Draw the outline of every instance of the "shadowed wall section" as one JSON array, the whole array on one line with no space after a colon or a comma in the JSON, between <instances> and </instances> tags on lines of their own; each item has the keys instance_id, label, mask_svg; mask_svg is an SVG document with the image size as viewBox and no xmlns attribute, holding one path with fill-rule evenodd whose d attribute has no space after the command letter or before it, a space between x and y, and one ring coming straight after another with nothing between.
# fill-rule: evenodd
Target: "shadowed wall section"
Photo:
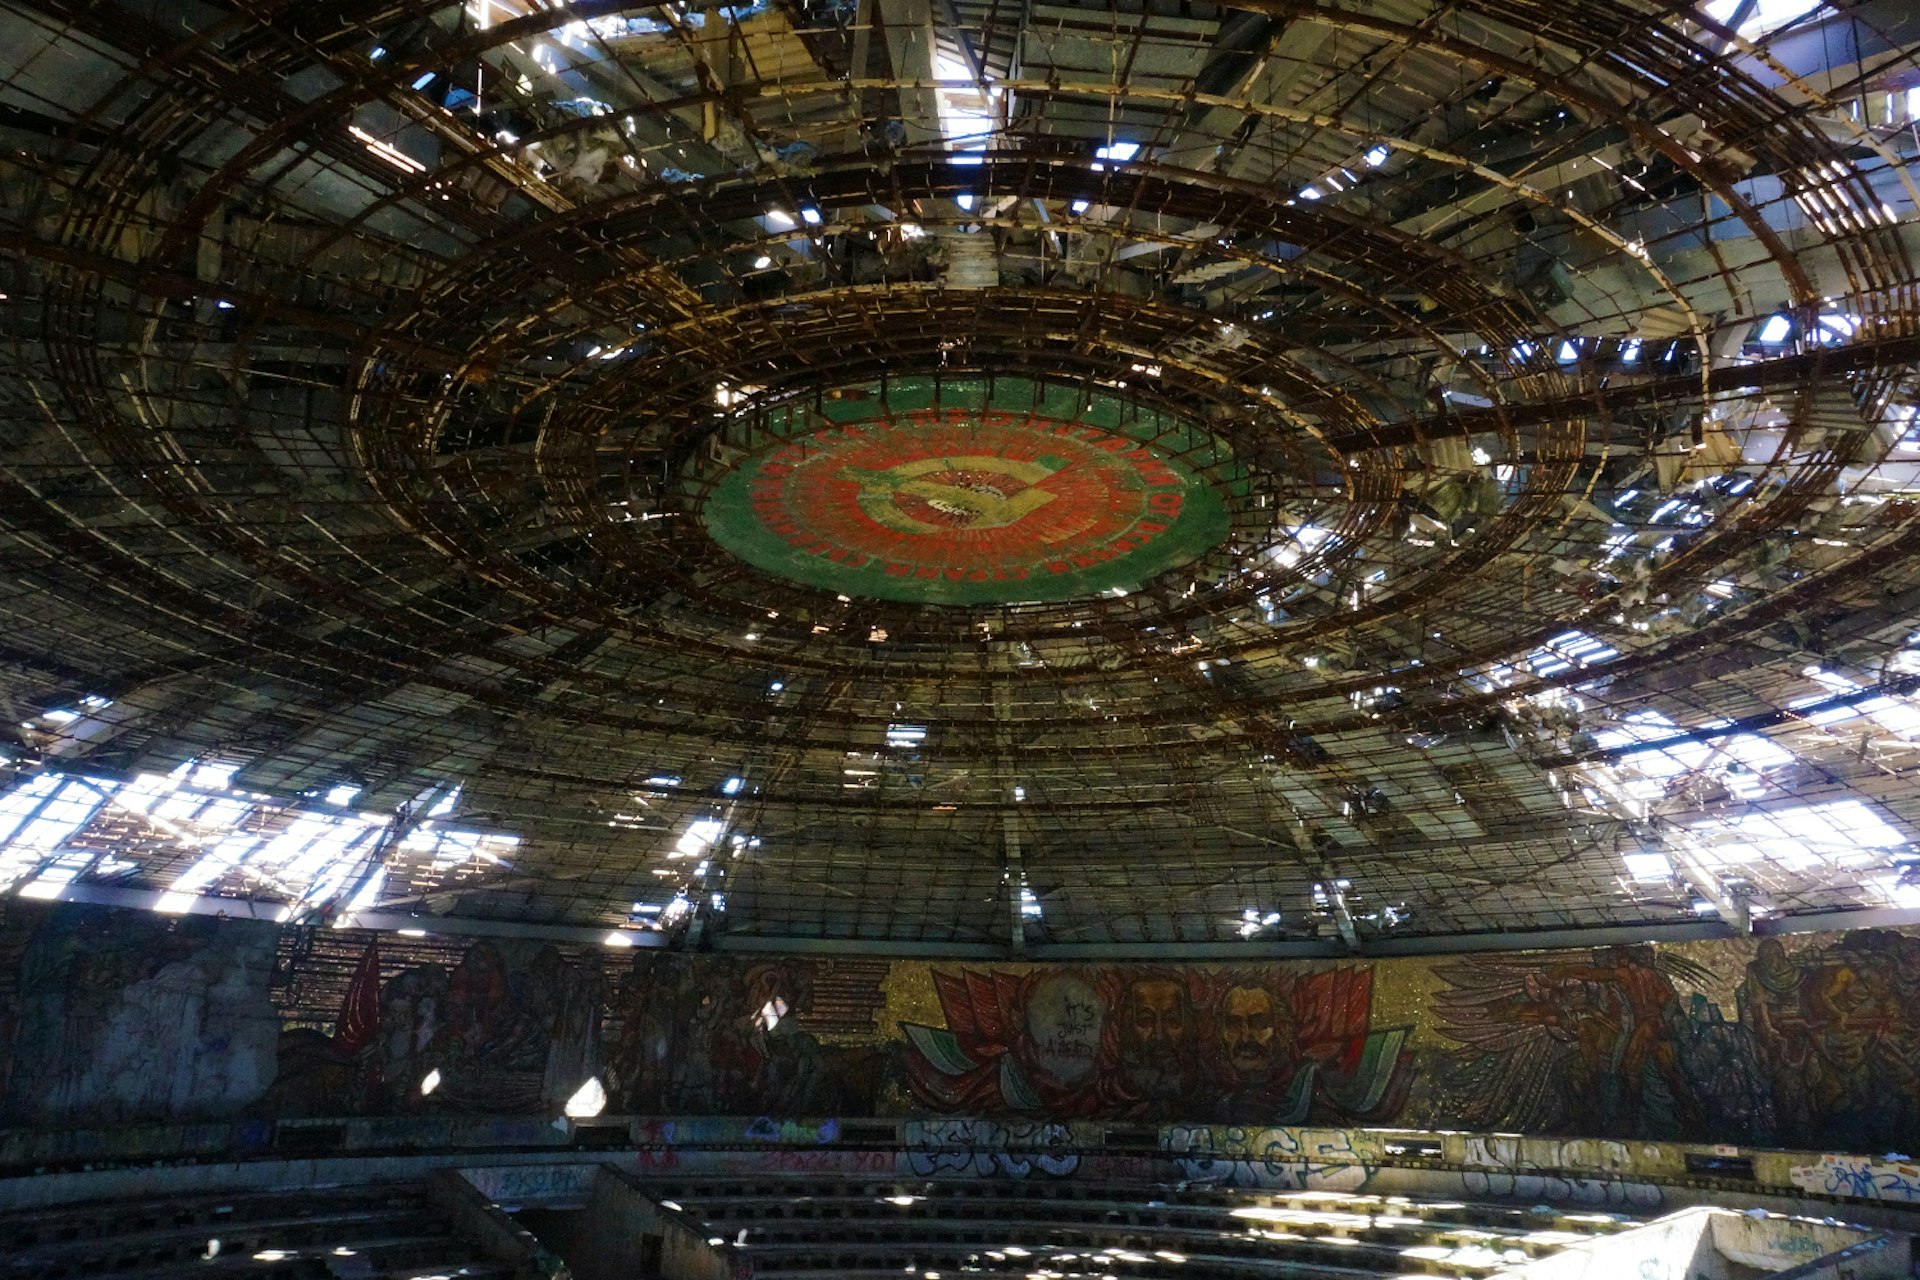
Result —
<instances>
[{"instance_id":1,"label":"shadowed wall section","mask_svg":"<svg viewBox=\"0 0 1920 1280\"><path fill-rule=\"evenodd\" d=\"M1890 930L1463 957L1230 964L989 964L568 949L526 940L420 938L10 903L0 926L0 1054L7 1124L62 1125L219 1118L478 1113L558 1116L588 1081L599 1081L609 1114L818 1116L993 1115L1036 1119L1405 1126L1877 1151L1920 1144L1920 937Z\"/></svg>"}]
</instances>

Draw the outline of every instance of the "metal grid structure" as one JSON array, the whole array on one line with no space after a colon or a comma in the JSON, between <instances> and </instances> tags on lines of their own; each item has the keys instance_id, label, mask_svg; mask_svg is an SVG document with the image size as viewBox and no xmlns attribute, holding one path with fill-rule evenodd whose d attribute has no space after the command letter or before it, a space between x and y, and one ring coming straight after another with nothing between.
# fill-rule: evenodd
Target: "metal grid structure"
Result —
<instances>
[{"instance_id":1,"label":"metal grid structure","mask_svg":"<svg viewBox=\"0 0 1920 1280\"><path fill-rule=\"evenodd\" d=\"M0 3L0 694L9 708L0 879L44 898L171 890L182 902L264 897L295 919L386 909L617 931L622 941L1078 948L1427 937L1920 906L1916 884L1920 433L1916 243L1920 17L1905 2L1382 0L1003 4L996 0L758 0L734 7L500 0L299 5ZM686 480L764 419L854 386L1030 377L1183 415L1232 447L1253 504L1214 553L1126 593L1041 604L925 607L826 593L752 569L708 538ZM272 838L304 820L332 854L306 857Z\"/></svg>"}]
</instances>

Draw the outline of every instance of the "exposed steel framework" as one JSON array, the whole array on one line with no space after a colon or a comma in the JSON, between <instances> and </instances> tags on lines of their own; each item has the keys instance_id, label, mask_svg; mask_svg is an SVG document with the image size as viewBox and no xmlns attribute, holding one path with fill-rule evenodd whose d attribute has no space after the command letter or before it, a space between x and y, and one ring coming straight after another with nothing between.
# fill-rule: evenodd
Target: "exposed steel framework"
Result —
<instances>
[{"instance_id":1,"label":"exposed steel framework","mask_svg":"<svg viewBox=\"0 0 1920 1280\"><path fill-rule=\"evenodd\" d=\"M1920 312L1915 174L1920 19L1900 0L1829 6L1396 0L1000 4L999 0L761 0L730 8L528 0L302 5L0 3L0 672L16 791L48 770L99 780L100 807L0 864L13 887L115 885L270 898L303 915L359 904L767 945L798 939L1048 946L1378 938L1920 906L1906 873L1920 812L1913 606L1920 601ZM756 422L854 384L1033 376L1179 413L1230 444L1254 495L1219 551L1129 592L1040 604L927 608L830 593L758 572L706 536L681 477L750 437ZM335 789L369 827L298 884L257 853ZM432 821L519 837L507 855L455 860L417 828ZM164 822L107 794L187 765L147 793L202 795Z\"/></svg>"}]
</instances>

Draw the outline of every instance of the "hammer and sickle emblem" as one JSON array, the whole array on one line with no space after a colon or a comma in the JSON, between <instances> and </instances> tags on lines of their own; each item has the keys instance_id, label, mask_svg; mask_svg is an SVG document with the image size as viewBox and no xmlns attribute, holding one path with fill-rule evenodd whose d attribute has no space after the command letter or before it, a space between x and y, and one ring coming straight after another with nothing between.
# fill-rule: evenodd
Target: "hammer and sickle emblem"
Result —
<instances>
[{"instance_id":1,"label":"hammer and sickle emblem","mask_svg":"<svg viewBox=\"0 0 1920 1280\"><path fill-rule=\"evenodd\" d=\"M919 534L951 533L955 525L926 522L901 509L897 499L909 495L956 519L965 529L980 530L1010 526L1056 498L1054 493L1036 486L1056 472L1042 463L983 456L920 458L879 472L846 466L837 477L859 483L858 505L871 519L899 532ZM991 483L958 484L927 477L940 474L968 473L1006 476L1021 487L1007 494Z\"/></svg>"}]
</instances>

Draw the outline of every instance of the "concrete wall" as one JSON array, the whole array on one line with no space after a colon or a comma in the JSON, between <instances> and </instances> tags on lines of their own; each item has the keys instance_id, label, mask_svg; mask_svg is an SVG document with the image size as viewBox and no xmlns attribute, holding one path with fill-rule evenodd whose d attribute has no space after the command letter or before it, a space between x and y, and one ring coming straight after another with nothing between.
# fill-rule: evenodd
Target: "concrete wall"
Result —
<instances>
[{"instance_id":1,"label":"concrete wall","mask_svg":"<svg viewBox=\"0 0 1920 1280\"><path fill-rule=\"evenodd\" d=\"M654 1201L633 1174L614 1165L602 1165L587 1212L597 1235L603 1236L603 1246L583 1255L582 1280L623 1280L634 1275L657 1275L662 1280L733 1280L736 1268L724 1245L710 1245L696 1223ZM583 1269L590 1258L593 1270Z\"/></svg>"},{"instance_id":2,"label":"concrete wall","mask_svg":"<svg viewBox=\"0 0 1920 1280\"><path fill-rule=\"evenodd\" d=\"M1758 1212L1738 1213L1719 1208L1689 1208L1617 1234L1599 1236L1550 1256L1498 1273L1493 1280L1739 1280L1761 1273L1791 1280L1891 1280L1911 1275L1911 1239L1844 1224Z\"/></svg>"},{"instance_id":3,"label":"concrete wall","mask_svg":"<svg viewBox=\"0 0 1920 1280\"><path fill-rule=\"evenodd\" d=\"M1842 1199L1803 1192L1791 1180L1802 1154L1751 1151L1739 1169L1703 1178L1696 1159L1715 1148L1424 1131L1180 1125L1012 1124L993 1119L773 1121L763 1117L606 1120L585 1126L471 1117L0 1132L0 1205L52 1204L219 1187L240 1189L421 1178L436 1168L458 1168L487 1198L509 1208L577 1210L586 1205L604 1163L640 1179L801 1177L904 1181L974 1179L1045 1182L1079 1180L1121 1185L1175 1182L1280 1193L1315 1190L1562 1206L1639 1218L1694 1204L1729 1204L1910 1229L1920 1202L1896 1198Z\"/></svg>"},{"instance_id":4,"label":"concrete wall","mask_svg":"<svg viewBox=\"0 0 1920 1280\"><path fill-rule=\"evenodd\" d=\"M1714 1250L1709 1227L1713 1210L1693 1208L1621 1233L1596 1237L1545 1258L1497 1273L1492 1280L1737 1280L1744 1274L1732 1272Z\"/></svg>"}]
</instances>

